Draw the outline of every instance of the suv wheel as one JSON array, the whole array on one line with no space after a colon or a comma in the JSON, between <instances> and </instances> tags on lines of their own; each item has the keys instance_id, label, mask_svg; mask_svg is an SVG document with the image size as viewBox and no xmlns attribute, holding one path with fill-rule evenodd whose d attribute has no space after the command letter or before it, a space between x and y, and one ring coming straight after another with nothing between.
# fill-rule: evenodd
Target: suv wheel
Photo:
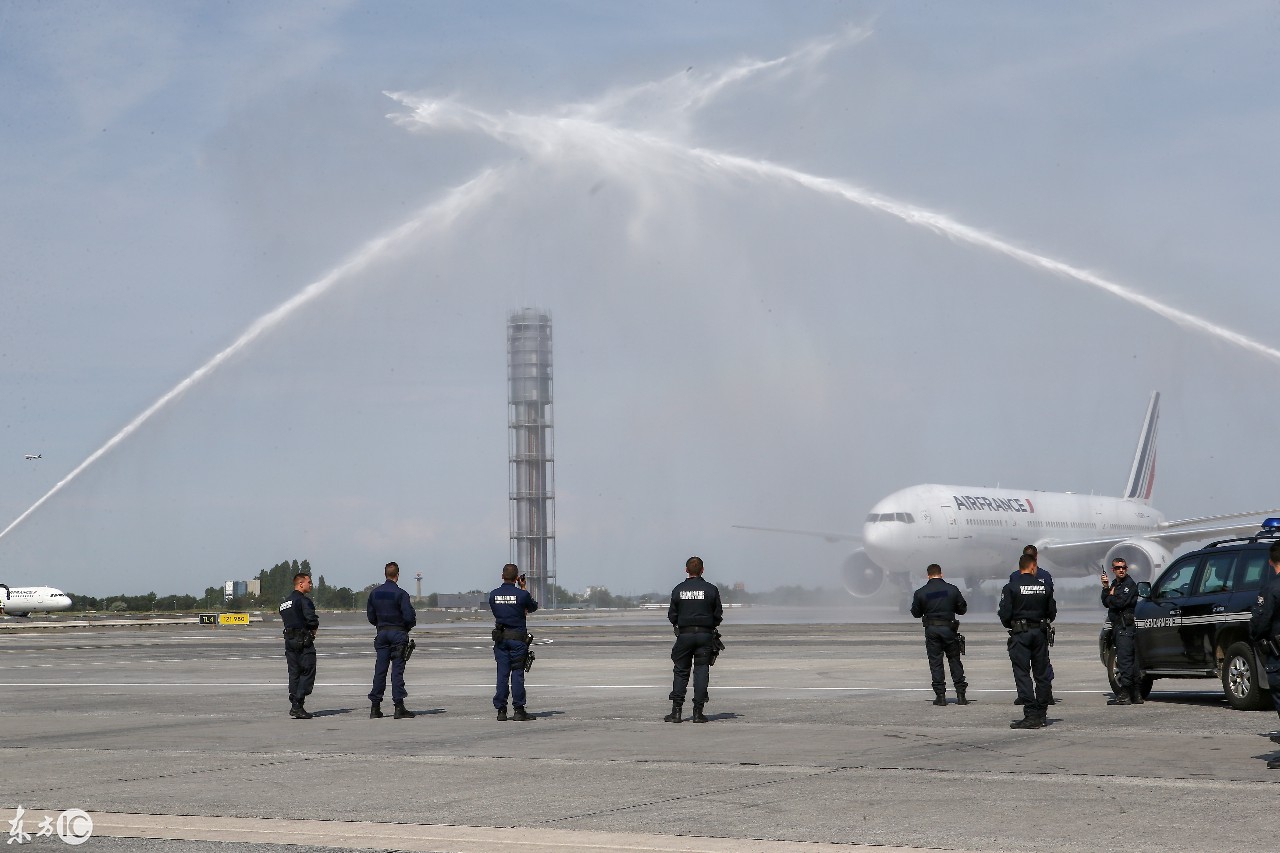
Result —
<instances>
[{"instance_id":1,"label":"suv wheel","mask_svg":"<svg viewBox=\"0 0 1280 853\"><path fill-rule=\"evenodd\" d=\"M1106 652L1106 664L1109 684L1113 693L1119 696L1120 688L1117 666L1117 655L1113 646ZM1149 697L1153 687L1154 678L1143 674L1139 685L1141 694L1144 700Z\"/></svg>"},{"instance_id":2,"label":"suv wheel","mask_svg":"<svg viewBox=\"0 0 1280 853\"><path fill-rule=\"evenodd\" d=\"M1227 650L1222 666L1221 677L1223 688L1230 706L1238 710L1261 710L1264 706L1263 691L1259 684L1255 663L1256 658L1250 644L1243 642L1232 643Z\"/></svg>"}]
</instances>

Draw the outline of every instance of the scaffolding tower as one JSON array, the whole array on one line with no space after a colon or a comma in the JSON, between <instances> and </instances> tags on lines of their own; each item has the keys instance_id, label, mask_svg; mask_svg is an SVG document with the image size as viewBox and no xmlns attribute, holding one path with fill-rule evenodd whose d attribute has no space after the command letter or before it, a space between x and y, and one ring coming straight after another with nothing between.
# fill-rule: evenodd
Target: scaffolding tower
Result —
<instances>
[{"instance_id":1,"label":"scaffolding tower","mask_svg":"<svg viewBox=\"0 0 1280 853\"><path fill-rule=\"evenodd\" d=\"M509 315L507 331L509 403L509 447L510 547L511 559L527 577L529 591L540 604L556 607L551 591L555 581L554 485L552 379L552 336L550 315L538 309L527 308Z\"/></svg>"}]
</instances>

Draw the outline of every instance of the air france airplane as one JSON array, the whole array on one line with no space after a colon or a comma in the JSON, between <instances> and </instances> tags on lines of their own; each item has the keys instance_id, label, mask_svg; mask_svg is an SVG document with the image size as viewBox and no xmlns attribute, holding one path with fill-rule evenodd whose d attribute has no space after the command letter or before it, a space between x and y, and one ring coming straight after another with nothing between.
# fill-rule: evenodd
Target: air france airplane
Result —
<instances>
[{"instance_id":1,"label":"air france airplane","mask_svg":"<svg viewBox=\"0 0 1280 853\"><path fill-rule=\"evenodd\" d=\"M0 613L12 616L25 616L35 612L51 612L67 610L72 606L71 598L60 590L49 587L11 587L5 584L0 584Z\"/></svg>"},{"instance_id":2,"label":"air france airplane","mask_svg":"<svg viewBox=\"0 0 1280 853\"><path fill-rule=\"evenodd\" d=\"M1123 497L1088 496L1069 493L928 484L913 486L893 493L873 505L860 535L751 527L745 529L801 534L862 543L844 562L841 573L845 588L856 597L868 597L881 589L887 576L901 589L907 590L920 580L927 563L940 563L949 577L963 577L968 588L976 591L984 580L1006 580L1025 544L1037 545L1041 567L1064 576L1083 576L1095 573L1116 558L1125 558L1136 581L1151 580L1168 564L1173 549L1187 542L1257 532L1259 521L1237 522L1280 512L1276 509L1169 521L1150 505L1155 473L1159 394L1153 392Z\"/></svg>"}]
</instances>

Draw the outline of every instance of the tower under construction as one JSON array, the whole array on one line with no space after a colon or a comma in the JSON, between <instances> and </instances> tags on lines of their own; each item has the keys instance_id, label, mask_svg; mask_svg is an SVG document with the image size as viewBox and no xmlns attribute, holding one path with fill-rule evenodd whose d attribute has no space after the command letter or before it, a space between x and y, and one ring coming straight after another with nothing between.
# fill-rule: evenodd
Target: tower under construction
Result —
<instances>
[{"instance_id":1,"label":"tower under construction","mask_svg":"<svg viewBox=\"0 0 1280 853\"><path fill-rule=\"evenodd\" d=\"M541 605L557 606L550 594L555 577L553 419L552 390L552 334L550 317L546 312L527 308L509 315L507 330L509 403L510 515L510 558L527 577L529 591Z\"/></svg>"}]
</instances>

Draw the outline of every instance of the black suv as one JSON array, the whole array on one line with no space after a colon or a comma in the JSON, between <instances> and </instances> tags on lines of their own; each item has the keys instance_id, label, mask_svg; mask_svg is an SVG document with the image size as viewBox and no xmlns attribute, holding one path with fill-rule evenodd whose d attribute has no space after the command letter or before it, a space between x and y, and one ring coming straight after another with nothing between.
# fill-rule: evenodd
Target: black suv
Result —
<instances>
[{"instance_id":1,"label":"black suv","mask_svg":"<svg viewBox=\"0 0 1280 853\"><path fill-rule=\"evenodd\" d=\"M1140 689L1144 697L1148 696L1155 678L1219 678L1231 707L1242 710L1257 710L1271 707L1261 657L1249 640L1249 621L1262 584L1273 577L1267 558L1271 544L1280 538L1280 519L1269 519L1255 536L1217 541L1173 561L1154 583L1140 583L1135 615L1138 661L1144 675ZM1107 670L1113 691L1119 689L1110 624L1104 626L1099 640L1101 661Z\"/></svg>"}]
</instances>

